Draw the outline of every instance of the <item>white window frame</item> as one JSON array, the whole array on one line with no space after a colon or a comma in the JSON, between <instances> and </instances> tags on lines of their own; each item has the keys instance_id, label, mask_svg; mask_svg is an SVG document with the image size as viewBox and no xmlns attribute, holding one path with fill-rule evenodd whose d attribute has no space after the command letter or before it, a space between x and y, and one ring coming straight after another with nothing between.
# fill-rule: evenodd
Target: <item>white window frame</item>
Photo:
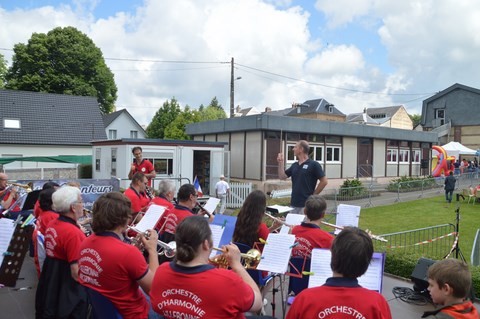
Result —
<instances>
[{"instance_id":1,"label":"white window frame","mask_svg":"<svg viewBox=\"0 0 480 319\"><path fill-rule=\"evenodd\" d=\"M130 138L138 138L138 131L136 130L130 130Z\"/></svg>"},{"instance_id":2,"label":"white window frame","mask_svg":"<svg viewBox=\"0 0 480 319\"><path fill-rule=\"evenodd\" d=\"M399 152L399 163L404 164L409 164L410 162L410 150L408 149L400 149Z\"/></svg>"},{"instance_id":3,"label":"white window frame","mask_svg":"<svg viewBox=\"0 0 480 319\"><path fill-rule=\"evenodd\" d=\"M5 129L21 129L21 123L20 119L12 118L4 118L3 123L4 130Z\"/></svg>"},{"instance_id":4,"label":"white window frame","mask_svg":"<svg viewBox=\"0 0 480 319\"><path fill-rule=\"evenodd\" d=\"M325 156L325 152L324 147L323 145L310 145L311 152L313 148L313 160L317 161L318 162L323 163L323 160ZM289 166L295 162L298 160L294 154L293 157L294 158L288 158L289 154L289 149L294 147L297 144L287 144L287 155L286 162L288 166ZM317 149L321 149L321 158L320 159L316 158L317 153ZM293 150L292 149L292 154L293 154Z\"/></svg>"},{"instance_id":5,"label":"white window frame","mask_svg":"<svg viewBox=\"0 0 480 319\"><path fill-rule=\"evenodd\" d=\"M443 109L435 109L435 118L439 120L439 125L444 125L445 123L445 116L446 110L442 108ZM443 112L443 116L439 116L440 111L442 111Z\"/></svg>"},{"instance_id":6,"label":"white window frame","mask_svg":"<svg viewBox=\"0 0 480 319\"><path fill-rule=\"evenodd\" d=\"M117 139L117 130L115 129L111 129L110 128L109 133L108 139L112 140Z\"/></svg>"},{"instance_id":7,"label":"white window frame","mask_svg":"<svg viewBox=\"0 0 480 319\"><path fill-rule=\"evenodd\" d=\"M421 162L421 150L419 149L413 149L412 152L412 163L416 163L417 164Z\"/></svg>"},{"instance_id":8,"label":"white window frame","mask_svg":"<svg viewBox=\"0 0 480 319\"><path fill-rule=\"evenodd\" d=\"M341 163L342 153L342 147L337 145L328 145L326 146L325 157L326 163ZM331 154L332 158L330 160L328 156L329 154L329 150L331 150ZM336 156L335 151L338 150L338 154Z\"/></svg>"},{"instance_id":9,"label":"white window frame","mask_svg":"<svg viewBox=\"0 0 480 319\"><path fill-rule=\"evenodd\" d=\"M95 169L97 172L101 171L101 148L96 148L95 153Z\"/></svg>"},{"instance_id":10,"label":"white window frame","mask_svg":"<svg viewBox=\"0 0 480 319\"><path fill-rule=\"evenodd\" d=\"M396 148L387 148L387 163L392 164L397 164L398 162L398 149Z\"/></svg>"}]
</instances>

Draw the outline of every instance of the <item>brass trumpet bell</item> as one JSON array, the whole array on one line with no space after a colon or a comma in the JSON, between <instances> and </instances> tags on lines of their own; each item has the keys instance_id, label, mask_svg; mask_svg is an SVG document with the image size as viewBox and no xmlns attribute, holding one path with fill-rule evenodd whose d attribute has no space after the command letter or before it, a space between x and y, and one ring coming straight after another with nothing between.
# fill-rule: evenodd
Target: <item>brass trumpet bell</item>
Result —
<instances>
[{"instance_id":1,"label":"brass trumpet bell","mask_svg":"<svg viewBox=\"0 0 480 319\"><path fill-rule=\"evenodd\" d=\"M258 265L260 263L261 257L261 253L259 250L255 249L251 249L246 252L248 253L241 254L241 255L243 259L244 265L246 269L255 269Z\"/></svg>"}]
</instances>

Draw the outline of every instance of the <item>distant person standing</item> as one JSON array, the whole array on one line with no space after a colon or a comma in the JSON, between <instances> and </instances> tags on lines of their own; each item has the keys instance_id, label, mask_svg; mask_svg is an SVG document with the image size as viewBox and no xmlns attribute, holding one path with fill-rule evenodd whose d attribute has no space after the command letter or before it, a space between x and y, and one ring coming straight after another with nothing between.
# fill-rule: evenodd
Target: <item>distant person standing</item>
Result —
<instances>
[{"instance_id":1,"label":"distant person standing","mask_svg":"<svg viewBox=\"0 0 480 319\"><path fill-rule=\"evenodd\" d=\"M308 197L313 194L319 194L329 182L320 164L316 161L309 159L309 146L308 142L304 140L299 140L293 148L294 154L298 161L294 163L286 170L284 170L284 157L283 153L279 153L277 157L278 167L278 174L280 179L284 180L291 176L292 180L292 190L290 207L293 207L292 213L303 214L303 208ZM319 182L317 186L317 181Z\"/></svg>"},{"instance_id":2,"label":"distant person standing","mask_svg":"<svg viewBox=\"0 0 480 319\"><path fill-rule=\"evenodd\" d=\"M215 189L216 195L216 197L220 199L221 206L219 212L221 214L223 214L226 208L226 200L230 193L230 189L229 184L225 181L225 177L222 173L222 175L220 175L220 181L216 183Z\"/></svg>"},{"instance_id":3,"label":"distant person standing","mask_svg":"<svg viewBox=\"0 0 480 319\"><path fill-rule=\"evenodd\" d=\"M152 179L156 177L156 173L153 165L148 159L143 159L142 148L138 146L132 148L132 153L135 158L133 161L128 177L131 180L134 174L138 172L143 173L147 177L148 181L148 186L152 188Z\"/></svg>"},{"instance_id":4,"label":"distant person standing","mask_svg":"<svg viewBox=\"0 0 480 319\"><path fill-rule=\"evenodd\" d=\"M455 186L456 180L454 176L452 171L450 171L449 176L446 177L444 183L445 194L446 200L449 203L451 203L454 189L455 189Z\"/></svg>"}]
</instances>

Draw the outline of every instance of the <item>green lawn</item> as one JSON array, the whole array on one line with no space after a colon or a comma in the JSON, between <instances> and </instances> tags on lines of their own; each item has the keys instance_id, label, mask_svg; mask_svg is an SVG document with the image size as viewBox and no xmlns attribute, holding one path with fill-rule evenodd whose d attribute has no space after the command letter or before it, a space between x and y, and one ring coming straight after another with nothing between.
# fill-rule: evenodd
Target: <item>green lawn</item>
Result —
<instances>
[{"instance_id":1,"label":"green lawn","mask_svg":"<svg viewBox=\"0 0 480 319\"><path fill-rule=\"evenodd\" d=\"M457 202L452 202L449 206L445 201L444 195L436 197L406 202L401 202L390 205L367 208L362 208L360 216L359 227L363 229L368 229L375 234L383 234L416 229L443 224L454 224L455 226ZM478 228L480 228L480 203L474 204L460 201L458 206L460 210L460 219L459 230L460 234L459 245L467 261L470 261L470 256L475 235Z\"/></svg>"}]
</instances>

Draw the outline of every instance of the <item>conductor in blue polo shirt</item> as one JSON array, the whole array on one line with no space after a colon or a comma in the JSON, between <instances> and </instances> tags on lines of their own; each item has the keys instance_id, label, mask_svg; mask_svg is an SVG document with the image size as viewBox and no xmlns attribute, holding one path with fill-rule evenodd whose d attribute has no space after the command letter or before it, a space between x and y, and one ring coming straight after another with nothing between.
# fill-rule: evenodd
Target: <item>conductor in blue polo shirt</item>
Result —
<instances>
[{"instance_id":1,"label":"conductor in blue polo shirt","mask_svg":"<svg viewBox=\"0 0 480 319\"><path fill-rule=\"evenodd\" d=\"M308 142L304 140L299 140L293 148L293 151L297 161L290 166L287 170L284 170L284 157L283 153L279 153L277 157L278 167L278 174L280 179L284 180L291 176L292 182L292 190L290 206L293 208L292 213L303 214L303 210L307 198L313 194L319 194L329 182L320 164L316 161L309 159L309 146Z\"/></svg>"}]
</instances>

